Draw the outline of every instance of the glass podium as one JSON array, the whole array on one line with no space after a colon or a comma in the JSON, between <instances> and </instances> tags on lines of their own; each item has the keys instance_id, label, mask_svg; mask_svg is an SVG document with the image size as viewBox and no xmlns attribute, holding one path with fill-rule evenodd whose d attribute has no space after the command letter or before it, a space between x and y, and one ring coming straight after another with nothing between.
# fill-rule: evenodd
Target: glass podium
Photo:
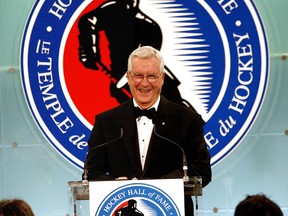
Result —
<instances>
[{"instance_id":1,"label":"glass podium","mask_svg":"<svg viewBox=\"0 0 288 216\"><path fill-rule=\"evenodd\" d=\"M89 199L89 186L88 181L69 181L68 183L69 199L69 210L70 216L90 216ZM194 202L196 214L198 211L198 196L202 196L202 178L200 177L190 177L188 182L184 183L184 191L185 195L189 195L195 198L195 202L195 204Z\"/></svg>"},{"instance_id":2,"label":"glass podium","mask_svg":"<svg viewBox=\"0 0 288 216\"><path fill-rule=\"evenodd\" d=\"M68 187L69 195L68 193L69 199L69 212L71 216L89 216L89 184L86 182L83 183L82 181L69 181L68 183Z\"/></svg>"}]
</instances>

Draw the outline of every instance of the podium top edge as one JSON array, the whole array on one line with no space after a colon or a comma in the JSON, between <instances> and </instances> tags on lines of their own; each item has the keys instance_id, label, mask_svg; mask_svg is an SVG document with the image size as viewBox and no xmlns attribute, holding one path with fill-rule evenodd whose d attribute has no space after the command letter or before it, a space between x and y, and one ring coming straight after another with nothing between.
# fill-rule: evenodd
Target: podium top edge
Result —
<instances>
[{"instance_id":1,"label":"podium top edge","mask_svg":"<svg viewBox=\"0 0 288 216\"><path fill-rule=\"evenodd\" d=\"M68 181L68 185L71 187L76 187L78 186L81 187L86 185L83 185L82 181Z\"/></svg>"}]
</instances>

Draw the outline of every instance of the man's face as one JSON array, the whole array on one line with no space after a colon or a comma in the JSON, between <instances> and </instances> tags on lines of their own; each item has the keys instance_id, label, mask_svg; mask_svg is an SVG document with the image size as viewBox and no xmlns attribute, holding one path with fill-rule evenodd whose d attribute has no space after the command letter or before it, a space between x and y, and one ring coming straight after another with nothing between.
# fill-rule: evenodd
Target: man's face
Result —
<instances>
[{"instance_id":1,"label":"man's face","mask_svg":"<svg viewBox=\"0 0 288 216\"><path fill-rule=\"evenodd\" d=\"M131 92L138 105L143 109L146 109L152 106L157 100L161 92L162 86L164 83L164 73L161 71L159 71L160 65L160 61L156 58L142 59L136 57L132 59L132 70L129 72L127 72L127 77ZM150 82L148 77L156 78L155 82ZM142 80L138 77L145 76Z\"/></svg>"}]
</instances>

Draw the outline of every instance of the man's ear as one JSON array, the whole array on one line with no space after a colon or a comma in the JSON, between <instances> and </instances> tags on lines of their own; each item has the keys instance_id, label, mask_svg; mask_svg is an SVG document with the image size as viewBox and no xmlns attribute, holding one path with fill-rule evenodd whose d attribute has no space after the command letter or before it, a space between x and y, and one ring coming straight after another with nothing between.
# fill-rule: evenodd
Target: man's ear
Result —
<instances>
[{"instance_id":1,"label":"man's ear","mask_svg":"<svg viewBox=\"0 0 288 216\"><path fill-rule=\"evenodd\" d=\"M165 76L165 72L162 73L162 79L164 85Z\"/></svg>"}]
</instances>

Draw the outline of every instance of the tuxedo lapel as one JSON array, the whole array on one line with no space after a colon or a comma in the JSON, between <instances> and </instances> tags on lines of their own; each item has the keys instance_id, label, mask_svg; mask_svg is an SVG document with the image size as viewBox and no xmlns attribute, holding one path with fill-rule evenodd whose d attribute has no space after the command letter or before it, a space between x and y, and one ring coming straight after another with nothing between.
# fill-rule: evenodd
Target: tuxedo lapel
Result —
<instances>
[{"instance_id":1,"label":"tuxedo lapel","mask_svg":"<svg viewBox=\"0 0 288 216\"><path fill-rule=\"evenodd\" d=\"M159 134L166 134L164 133L166 129L167 121L169 121L169 117L167 107L166 105L167 101L165 98L161 97L161 98L157 111L154 128L153 129L150 141L144 168L143 173L144 176L145 174L150 167L151 164L154 157L159 157L161 154L162 148L165 141L157 136L155 132ZM153 167L150 168L153 169Z\"/></svg>"},{"instance_id":2,"label":"tuxedo lapel","mask_svg":"<svg viewBox=\"0 0 288 216\"><path fill-rule=\"evenodd\" d=\"M150 168L153 158L158 157L160 156L159 151L160 153L162 144L160 143L164 142L158 138L153 132L150 141L149 147L147 153L145 164L143 172L143 176L145 176L145 174ZM154 168L152 167L151 167L152 169Z\"/></svg>"}]
</instances>

